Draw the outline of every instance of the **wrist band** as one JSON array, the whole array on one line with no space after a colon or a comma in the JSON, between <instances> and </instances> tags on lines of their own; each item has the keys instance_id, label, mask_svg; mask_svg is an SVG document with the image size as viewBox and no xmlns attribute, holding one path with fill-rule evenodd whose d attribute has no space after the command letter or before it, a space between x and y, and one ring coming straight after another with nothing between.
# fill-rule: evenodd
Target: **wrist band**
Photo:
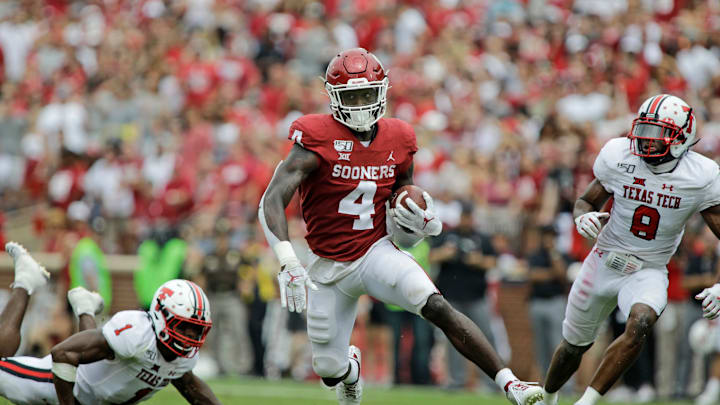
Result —
<instances>
[{"instance_id":1,"label":"wrist band","mask_svg":"<svg viewBox=\"0 0 720 405\"><path fill-rule=\"evenodd\" d=\"M67 363L60 363L52 362L52 373L62 380L74 383L76 381L77 367Z\"/></svg>"},{"instance_id":2,"label":"wrist band","mask_svg":"<svg viewBox=\"0 0 720 405\"><path fill-rule=\"evenodd\" d=\"M299 262L296 256L291 243L288 241L282 241L277 243L272 247L276 255L281 266L284 266L292 262Z\"/></svg>"}]
</instances>

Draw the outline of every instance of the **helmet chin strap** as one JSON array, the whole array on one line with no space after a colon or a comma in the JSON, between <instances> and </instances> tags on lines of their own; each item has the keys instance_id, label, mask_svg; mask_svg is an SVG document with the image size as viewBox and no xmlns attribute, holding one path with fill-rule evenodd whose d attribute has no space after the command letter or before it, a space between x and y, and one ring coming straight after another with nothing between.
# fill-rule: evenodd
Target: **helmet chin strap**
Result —
<instances>
[{"instance_id":1,"label":"helmet chin strap","mask_svg":"<svg viewBox=\"0 0 720 405\"><path fill-rule=\"evenodd\" d=\"M650 171L656 174L660 174L669 172L675 169L681 158L674 158L669 152L667 155L662 157L656 162L651 161L649 162L649 158L643 158L643 160L646 164Z\"/></svg>"}]
</instances>

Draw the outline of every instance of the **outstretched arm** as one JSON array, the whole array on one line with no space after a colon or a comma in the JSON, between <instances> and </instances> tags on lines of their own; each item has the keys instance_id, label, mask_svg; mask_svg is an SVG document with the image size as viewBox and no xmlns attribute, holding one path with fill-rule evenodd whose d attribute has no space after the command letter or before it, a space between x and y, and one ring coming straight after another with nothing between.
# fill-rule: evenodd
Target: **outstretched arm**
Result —
<instances>
[{"instance_id":1,"label":"outstretched arm","mask_svg":"<svg viewBox=\"0 0 720 405\"><path fill-rule=\"evenodd\" d=\"M206 383L189 371L179 378L172 380L172 383L184 398L191 404L203 405L207 404L212 405L221 403Z\"/></svg>"},{"instance_id":2,"label":"outstretched arm","mask_svg":"<svg viewBox=\"0 0 720 405\"><path fill-rule=\"evenodd\" d=\"M720 240L720 205L716 205L706 209L701 212L702 217L715 236ZM719 271L717 275L716 273L715 283L720 282L720 273Z\"/></svg>"},{"instance_id":3,"label":"outstretched arm","mask_svg":"<svg viewBox=\"0 0 720 405\"><path fill-rule=\"evenodd\" d=\"M318 289L311 281L296 255L289 240L287 220L285 210L295 192L301 183L319 166L317 155L295 144L286 160L280 163L276 169L272 179L261 200L258 212L259 220L267 240L275 253L281 266L281 271L278 275L281 303L282 307L287 307L292 312L302 312L306 305L306 287Z\"/></svg>"},{"instance_id":4,"label":"outstretched arm","mask_svg":"<svg viewBox=\"0 0 720 405\"><path fill-rule=\"evenodd\" d=\"M695 299L702 300L703 314L704 317L710 319L716 319L720 314L720 277L716 276L714 285L708 288L706 288L699 294L695 296ZM715 205L700 212L706 223L714 234L720 239L720 205Z\"/></svg>"},{"instance_id":5,"label":"outstretched arm","mask_svg":"<svg viewBox=\"0 0 720 405\"><path fill-rule=\"evenodd\" d=\"M105 359L110 359L114 358L114 353L108 344L100 329L92 329L80 332L71 336L67 339L53 347L51 351L52 360L53 382L55 386L60 405L73 405L75 402L73 395L73 389L77 367L81 364L91 363Z\"/></svg>"},{"instance_id":6,"label":"outstretched arm","mask_svg":"<svg viewBox=\"0 0 720 405\"><path fill-rule=\"evenodd\" d=\"M287 221L285 210L295 192L303 180L309 176L319 165L317 155L295 144L285 160L280 163L276 169L272 179L260 202L259 219L269 243L273 245L280 241L289 241Z\"/></svg>"}]
</instances>

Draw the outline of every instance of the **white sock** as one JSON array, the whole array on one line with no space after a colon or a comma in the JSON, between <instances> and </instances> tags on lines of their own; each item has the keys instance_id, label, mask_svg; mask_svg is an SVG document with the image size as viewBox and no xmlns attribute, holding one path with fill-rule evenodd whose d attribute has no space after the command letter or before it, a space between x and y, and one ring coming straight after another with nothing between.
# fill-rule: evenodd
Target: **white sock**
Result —
<instances>
[{"instance_id":1,"label":"white sock","mask_svg":"<svg viewBox=\"0 0 720 405\"><path fill-rule=\"evenodd\" d=\"M720 394L720 379L713 377L708 382L704 391L704 393L705 393L712 398L717 398Z\"/></svg>"},{"instance_id":2,"label":"white sock","mask_svg":"<svg viewBox=\"0 0 720 405\"><path fill-rule=\"evenodd\" d=\"M507 392L507 387L510 382L518 380L518 379L509 368L504 368L497 372L495 378L495 382L503 392Z\"/></svg>"},{"instance_id":3,"label":"white sock","mask_svg":"<svg viewBox=\"0 0 720 405\"><path fill-rule=\"evenodd\" d=\"M581 398L574 404L577 405L595 405L599 399L603 396L597 391L593 387L588 387Z\"/></svg>"},{"instance_id":4,"label":"white sock","mask_svg":"<svg viewBox=\"0 0 720 405\"><path fill-rule=\"evenodd\" d=\"M547 392L543 387L544 400L543 401L545 405L557 405L558 401L558 392L551 393Z\"/></svg>"},{"instance_id":5,"label":"white sock","mask_svg":"<svg viewBox=\"0 0 720 405\"><path fill-rule=\"evenodd\" d=\"M357 382L359 378L359 369L358 362L352 359L349 362L349 364L350 370L347 376L343 381L343 383L348 384L352 384Z\"/></svg>"}]
</instances>

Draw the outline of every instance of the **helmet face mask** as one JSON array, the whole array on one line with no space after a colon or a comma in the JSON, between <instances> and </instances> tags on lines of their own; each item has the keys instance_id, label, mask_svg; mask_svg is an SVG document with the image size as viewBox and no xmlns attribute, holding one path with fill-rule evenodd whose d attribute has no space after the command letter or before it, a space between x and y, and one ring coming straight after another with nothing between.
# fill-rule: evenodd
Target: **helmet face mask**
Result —
<instances>
[{"instance_id":1,"label":"helmet face mask","mask_svg":"<svg viewBox=\"0 0 720 405\"><path fill-rule=\"evenodd\" d=\"M193 357L203 345L212 325L209 302L202 289L192 282L185 280L171 280L162 285L156 292L149 311L156 336L159 342L173 353L182 357Z\"/></svg>"},{"instance_id":2,"label":"helmet face mask","mask_svg":"<svg viewBox=\"0 0 720 405\"><path fill-rule=\"evenodd\" d=\"M185 357L192 357L199 348L204 344L206 337L212 326L212 322L203 321L196 319L191 319L181 317L175 314L169 316L165 315L171 311L163 311L166 326L163 332L169 339L163 341L169 349L178 355Z\"/></svg>"},{"instance_id":3,"label":"helmet face mask","mask_svg":"<svg viewBox=\"0 0 720 405\"><path fill-rule=\"evenodd\" d=\"M377 58L371 53L361 48L355 48L340 53L329 64L325 79L325 87L330 99L330 107L335 119L353 130L361 132L368 131L385 114L387 90L389 81L382 66Z\"/></svg>"},{"instance_id":4,"label":"helmet face mask","mask_svg":"<svg viewBox=\"0 0 720 405\"><path fill-rule=\"evenodd\" d=\"M663 94L651 97L644 102L640 108L638 116L633 122L632 128L629 137L631 139L630 148L634 155L642 157L645 162L652 165L657 165L668 162L681 157L696 141L694 119L691 108L682 100L677 97Z\"/></svg>"},{"instance_id":5,"label":"helmet face mask","mask_svg":"<svg viewBox=\"0 0 720 405\"><path fill-rule=\"evenodd\" d=\"M670 145L680 145L684 139L680 139L682 129L673 124L661 122L645 118L638 118L634 120L631 132L631 137L634 141L631 146L633 154L646 158L657 158L666 156L670 151Z\"/></svg>"}]
</instances>

